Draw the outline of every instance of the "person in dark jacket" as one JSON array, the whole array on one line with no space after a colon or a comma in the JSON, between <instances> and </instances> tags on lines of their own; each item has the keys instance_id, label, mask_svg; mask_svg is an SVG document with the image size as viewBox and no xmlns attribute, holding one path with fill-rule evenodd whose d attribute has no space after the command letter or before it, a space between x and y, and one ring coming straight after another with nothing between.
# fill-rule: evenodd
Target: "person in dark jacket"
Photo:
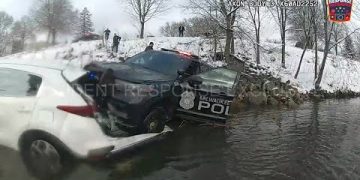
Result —
<instances>
[{"instance_id":1,"label":"person in dark jacket","mask_svg":"<svg viewBox=\"0 0 360 180\"><path fill-rule=\"evenodd\" d=\"M116 53L118 52L118 48L121 38L122 37L118 36L115 32L113 39L113 42L112 51Z\"/></svg>"},{"instance_id":2,"label":"person in dark jacket","mask_svg":"<svg viewBox=\"0 0 360 180\"><path fill-rule=\"evenodd\" d=\"M184 37L184 35L185 27L181 25L180 27L179 25L179 37Z\"/></svg>"},{"instance_id":3,"label":"person in dark jacket","mask_svg":"<svg viewBox=\"0 0 360 180\"><path fill-rule=\"evenodd\" d=\"M107 41L109 38L109 36L111 32L109 29L107 29L104 31L105 35L105 40Z\"/></svg>"},{"instance_id":4,"label":"person in dark jacket","mask_svg":"<svg viewBox=\"0 0 360 180\"><path fill-rule=\"evenodd\" d=\"M152 42L150 42L149 46L146 47L145 51L149 51L153 50L153 46L155 44Z\"/></svg>"}]
</instances>

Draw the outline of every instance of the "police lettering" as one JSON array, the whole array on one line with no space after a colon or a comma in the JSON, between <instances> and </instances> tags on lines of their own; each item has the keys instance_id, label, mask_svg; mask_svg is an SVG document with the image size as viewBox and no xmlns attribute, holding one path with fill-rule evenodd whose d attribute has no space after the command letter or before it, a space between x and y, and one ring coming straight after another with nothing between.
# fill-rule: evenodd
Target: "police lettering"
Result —
<instances>
[{"instance_id":1,"label":"police lettering","mask_svg":"<svg viewBox=\"0 0 360 180\"><path fill-rule=\"evenodd\" d=\"M210 109L212 113L217 114L224 114L225 112L225 115L229 115L229 112L230 106L215 103L211 105L211 103L209 102L203 101L199 101L198 110L200 111L204 109Z\"/></svg>"}]
</instances>

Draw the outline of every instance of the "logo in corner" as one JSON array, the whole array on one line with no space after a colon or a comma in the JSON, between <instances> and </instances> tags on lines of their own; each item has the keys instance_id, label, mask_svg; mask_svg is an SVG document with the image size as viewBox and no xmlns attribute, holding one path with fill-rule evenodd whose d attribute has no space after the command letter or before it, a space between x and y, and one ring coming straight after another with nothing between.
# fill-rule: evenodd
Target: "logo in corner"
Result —
<instances>
[{"instance_id":1,"label":"logo in corner","mask_svg":"<svg viewBox=\"0 0 360 180\"><path fill-rule=\"evenodd\" d=\"M329 20L332 22L336 22L340 23L343 22L347 22L351 20L351 17L353 0L328 0L328 12Z\"/></svg>"},{"instance_id":2,"label":"logo in corner","mask_svg":"<svg viewBox=\"0 0 360 180\"><path fill-rule=\"evenodd\" d=\"M187 110L191 109L196 105L194 104L195 98L195 94L193 92L189 91L186 91L181 94L180 106L181 107Z\"/></svg>"}]
</instances>

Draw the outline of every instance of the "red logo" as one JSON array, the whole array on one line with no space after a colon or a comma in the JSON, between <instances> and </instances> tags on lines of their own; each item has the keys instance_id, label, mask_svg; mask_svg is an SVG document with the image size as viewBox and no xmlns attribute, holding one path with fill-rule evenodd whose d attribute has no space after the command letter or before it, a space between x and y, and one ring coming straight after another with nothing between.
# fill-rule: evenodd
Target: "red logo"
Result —
<instances>
[{"instance_id":1,"label":"red logo","mask_svg":"<svg viewBox=\"0 0 360 180\"><path fill-rule=\"evenodd\" d=\"M347 22L351 20L352 5L353 1L353 0L328 0L328 12L329 20L333 22Z\"/></svg>"}]
</instances>

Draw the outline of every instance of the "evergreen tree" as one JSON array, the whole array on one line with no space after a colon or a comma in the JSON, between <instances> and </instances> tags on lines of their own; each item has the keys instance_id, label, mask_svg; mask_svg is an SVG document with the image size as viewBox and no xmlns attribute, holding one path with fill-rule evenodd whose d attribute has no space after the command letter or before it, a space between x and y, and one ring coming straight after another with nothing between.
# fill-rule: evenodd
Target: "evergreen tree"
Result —
<instances>
[{"instance_id":1,"label":"evergreen tree","mask_svg":"<svg viewBox=\"0 0 360 180\"><path fill-rule=\"evenodd\" d=\"M79 20L80 20L79 34L83 36L84 35L87 33L93 32L94 31L93 24L92 20L91 19L92 14L90 13L86 7L85 7L80 14Z\"/></svg>"},{"instance_id":2,"label":"evergreen tree","mask_svg":"<svg viewBox=\"0 0 360 180\"><path fill-rule=\"evenodd\" d=\"M355 53L355 48L353 42L351 38L351 36L347 36L345 39L344 44L344 49L343 53L345 57L350 58L351 58L351 59L355 57L356 51Z\"/></svg>"}]
</instances>

